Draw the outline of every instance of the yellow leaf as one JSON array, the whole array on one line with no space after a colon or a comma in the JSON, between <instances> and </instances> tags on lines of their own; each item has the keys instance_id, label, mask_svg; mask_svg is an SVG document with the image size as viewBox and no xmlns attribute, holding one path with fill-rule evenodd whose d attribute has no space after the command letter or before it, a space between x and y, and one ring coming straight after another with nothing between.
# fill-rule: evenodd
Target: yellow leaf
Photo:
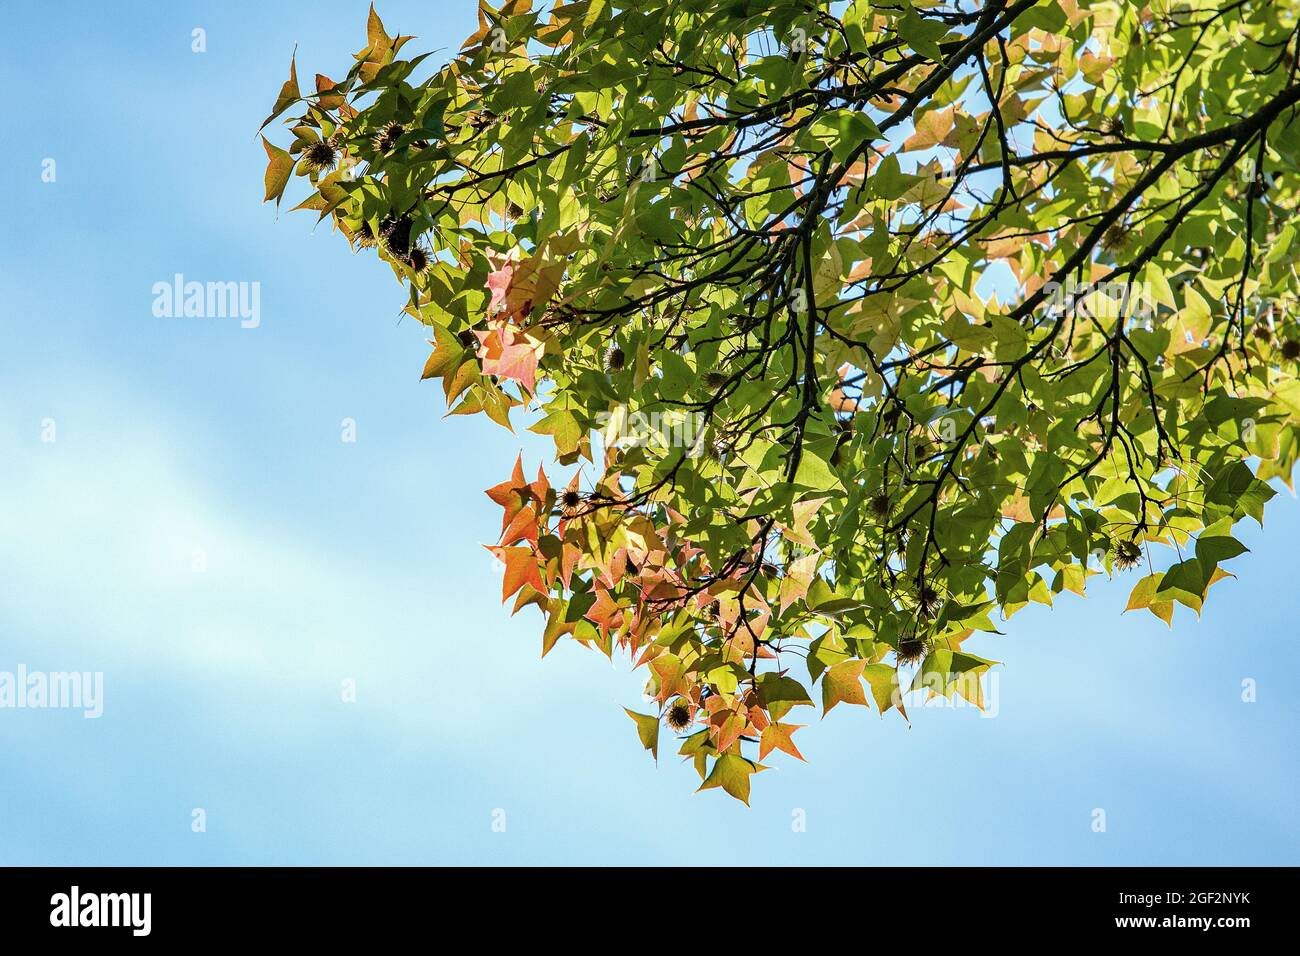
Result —
<instances>
[{"instance_id":1,"label":"yellow leaf","mask_svg":"<svg viewBox=\"0 0 1300 956\"><path fill-rule=\"evenodd\" d=\"M822 680L823 716L840 702L868 706L862 683L863 670L866 662L859 659L849 659L836 664L827 670Z\"/></svg>"},{"instance_id":2,"label":"yellow leaf","mask_svg":"<svg viewBox=\"0 0 1300 956\"><path fill-rule=\"evenodd\" d=\"M954 109L950 107L944 110L932 110L924 114L916 121L914 134L903 143L903 150L915 150L931 147L943 141L952 128L954 119Z\"/></svg>"}]
</instances>

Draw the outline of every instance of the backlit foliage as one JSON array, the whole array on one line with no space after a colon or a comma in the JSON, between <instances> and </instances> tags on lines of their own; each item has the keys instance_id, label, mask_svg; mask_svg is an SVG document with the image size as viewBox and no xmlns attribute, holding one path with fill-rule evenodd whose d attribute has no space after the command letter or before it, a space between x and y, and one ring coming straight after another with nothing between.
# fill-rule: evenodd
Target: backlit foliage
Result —
<instances>
[{"instance_id":1,"label":"backlit foliage","mask_svg":"<svg viewBox=\"0 0 1300 956\"><path fill-rule=\"evenodd\" d=\"M643 745L657 755L661 733L677 733L705 783L748 801L750 778L775 749L802 760L792 739L801 709L851 704L901 710L908 687L980 701L979 676L992 665L963 645L1031 601L1048 604L1097 575L1132 574L1130 605L1171 621L1176 603L1196 611L1242 547L1231 532L1241 518L1261 520L1271 478L1290 481L1300 420L1295 207L1300 184L1297 2L790 2L786 0L584 0L537 9L517 0L479 11L480 28L447 65L435 70L371 14L365 46L340 80L318 75L304 92L294 68L267 123L290 114L288 150L268 142L267 198L278 200L293 174L311 183L302 205L391 267L434 344L423 377L440 381L452 410L552 436L560 464L583 466L558 486L522 465L488 493L504 512L498 544L507 601L543 612L542 652L564 638L643 664L656 712L631 714Z\"/></svg>"}]
</instances>

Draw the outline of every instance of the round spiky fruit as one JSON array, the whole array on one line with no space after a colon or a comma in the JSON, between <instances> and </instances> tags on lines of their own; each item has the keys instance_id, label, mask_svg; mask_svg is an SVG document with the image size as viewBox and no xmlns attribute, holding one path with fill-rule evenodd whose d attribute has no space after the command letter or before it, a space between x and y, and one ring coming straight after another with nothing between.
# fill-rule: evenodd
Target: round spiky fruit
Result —
<instances>
[{"instance_id":1,"label":"round spiky fruit","mask_svg":"<svg viewBox=\"0 0 1300 956\"><path fill-rule=\"evenodd\" d=\"M380 223L380 230L379 239L381 247L386 251L399 258L405 258L411 243L411 232L413 225L413 220L407 216L388 215Z\"/></svg>"},{"instance_id":2,"label":"round spiky fruit","mask_svg":"<svg viewBox=\"0 0 1300 956\"><path fill-rule=\"evenodd\" d=\"M388 123L375 134L373 141L374 149L381 154L387 154L394 149L405 131L402 125L394 121Z\"/></svg>"},{"instance_id":3,"label":"round spiky fruit","mask_svg":"<svg viewBox=\"0 0 1300 956\"><path fill-rule=\"evenodd\" d=\"M302 154L303 163L309 168L318 171L332 169L337 161L337 153L334 147L328 142L313 142L306 147Z\"/></svg>"},{"instance_id":4,"label":"round spiky fruit","mask_svg":"<svg viewBox=\"0 0 1300 956\"><path fill-rule=\"evenodd\" d=\"M939 594L930 584L923 584L918 591L918 609L922 616L929 618L934 616L937 612L941 603Z\"/></svg>"},{"instance_id":5,"label":"round spiky fruit","mask_svg":"<svg viewBox=\"0 0 1300 956\"><path fill-rule=\"evenodd\" d=\"M626 357L621 347L615 344L609 346L605 354L604 363L607 371L612 372L618 372L624 370L626 363Z\"/></svg>"},{"instance_id":6,"label":"round spiky fruit","mask_svg":"<svg viewBox=\"0 0 1300 956\"><path fill-rule=\"evenodd\" d=\"M728 377L725 373L712 369L704 373L702 380L705 387L712 391L715 391L723 387L728 381Z\"/></svg>"},{"instance_id":7,"label":"round spiky fruit","mask_svg":"<svg viewBox=\"0 0 1300 956\"><path fill-rule=\"evenodd\" d=\"M1135 540L1122 540L1117 542L1114 547L1114 555L1115 565L1121 570L1128 570L1137 565L1143 554L1140 546Z\"/></svg>"},{"instance_id":8,"label":"round spiky fruit","mask_svg":"<svg viewBox=\"0 0 1300 956\"><path fill-rule=\"evenodd\" d=\"M1281 344L1281 353L1283 357L1289 361L1294 361L1300 358L1300 341L1293 339L1288 339Z\"/></svg>"},{"instance_id":9,"label":"round spiky fruit","mask_svg":"<svg viewBox=\"0 0 1300 956\"><path fill-rule=\"evenodd\" d=\"M375 234L369 222L363 222L360 226L353 231L353 239L359 248L368 248L375 247L378 243L379 239Z\"/></svg>"},{"instance_id":10,"label":"round spiky fruit","mask_svg":"<svg viewBox=\"0 0 1300 956\"><path fill-rule=\"evenodd\" d=\"M692 722L691 708L685 700L678 698L669 706L665 716L665 721L670 730L676 733L681 733L687 730Z\"/></svg>"},{"instance_id":11,"label":"round spiky fruit","mask_svg":"<svg viewBox=\"0 0 1300 956\"><path fill-rule=\"evenodd\" d=\"M928 647L927 642L919 637L909 637L901 640L896 649L896 659L899 664L913 664L918 662L924 657Z\"/></svg>"},{"instance_id":12,"label":"round spiky fruit","mask_svg":"<svg viewBox=\"0 0 1300 956\"><path fill-rule=\"evenodd\" d=\"M408 252L405 258L405 263L417 274L423 273L428 266L429 262L428 255L423 248L417 245L412 247Z\"/></svg>"}]
</instances>

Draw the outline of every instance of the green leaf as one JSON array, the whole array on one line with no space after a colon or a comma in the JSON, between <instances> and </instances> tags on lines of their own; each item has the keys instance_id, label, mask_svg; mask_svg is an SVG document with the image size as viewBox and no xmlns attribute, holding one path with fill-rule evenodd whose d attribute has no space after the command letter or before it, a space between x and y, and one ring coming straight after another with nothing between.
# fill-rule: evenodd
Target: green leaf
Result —
<instances>
[{"instance_id":1,"label":"green leaf","mask_svg":"<svg viewBox=\"0 0 1300 956\"><path fill-rule=\"evenodd\" d=\"M867 681L878 709L882 715L892 707L896 706L905 715L897 668L885 664L875 663L866 665L863 669L863 675Z\"/></svg>"},{"instance_id":2,"label":"green leaf","mask_svg":"<svg viewBox=\"0 0 1300 956\"><path fill-rule=\"evenodd\" d=\"M290 75L281 88L271 112L259 127L259 131L263 129L292 105L301 99L296 72L296 47L295 52L291 57Z\"/></svg>"},{"instance_id":3,"label":"green leaf","mask_svg":"<svg viewBox=\"0 0 1300 956\"><path fill-rule=\"evenodd\" d=\"M550 410L543 419L529 428L530 431L540 434L552 435L559 457L566 457L576 453L584 433L583 429L572 412L564 409Z\"/></svg>"},{"instance_id":4,"label":"green leaf","mask_svg":"<svg viewBox=\"0 0 1300 956\"><path fill-rule=\"evenodd\" d=\"M748 806L750 793L750 776L761 769L761 765L732 753L724 753L715 760L713 767L704 783L699 787L697 792L720 787L731 796Z\"/></svg>"},{"instance_id":5,"label":"green leaf","mask_svg":"<svg viewBox=\"0 0 1300 956\"><path fill-rule=\"evenodd\" d=\"M825 491L841 487L839 480L826 461L809 451L805 449L802 454L794 479L794 484L817 491Z\"/></svg>"},{"instance_id":6,"label":"green leaf","mask_svg":"<svg viewBox=\"0 0 1300 956\"><path fill-rule=\"evenodd\" d=\"M829 151L837 162L844 162L852 152L863 149L871 142L881 138L881 134L875 123L867 116L855 110L837 109L820 115L810 128L809 135L818 144Z\"/></svg>"},{"instance_id":7,"label":"green leaf","mask_svg":"<svg viewBox=\"0 0 1300 956\"><path fill-rule=\"evenodd\" d=\"M265 175L265 191L264 202L275 199L277 206L294 167L293 157L286 151L272 144L262 136L262 141L269 160Z\"/></svg>"},{"instance_id":8,"label":"green leaf","mask_svg":"<svg viewBox=\"0 0 1300 956\"><path fill-rule=\"evenodd\" d=\"M635 722L639 738L644 749L650 751L657 763L657 749L660 723L658 717L636 713L625 707L625 712Z\"/></svg>"}]
</instances>

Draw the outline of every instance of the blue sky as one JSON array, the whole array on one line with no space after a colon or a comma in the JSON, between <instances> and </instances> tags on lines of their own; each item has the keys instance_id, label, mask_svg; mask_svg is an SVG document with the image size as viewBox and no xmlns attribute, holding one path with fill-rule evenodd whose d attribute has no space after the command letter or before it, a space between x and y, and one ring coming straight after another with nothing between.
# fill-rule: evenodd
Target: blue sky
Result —
<instances>
[{"instance_id":1,"label":"blue sky","mask_svg":"<svg viewBox=\"0 0 1300 956\"><path fill-rule=\"evenodd\" d=\"M1287 492L1274 499L1266 531L1241 529L1252 552L1229 565L1241 577L1217 585L1202 621L1181 609L1172 632L1150 615L1120 615L1130 582L1097 582L1090 597L1025 611L971 649L997 660L996 715L913 705L911 725L846 706L798 734L808 766L785 760L755 779L751 809L715 791L695 796L695 772L669 755L653 765L620 708L640 705L641 676L564 642L543 663L536 612L508 618L485 543L499 527L499 511L481 492L508 474L522 440L482 420L444 419L440 390L417 380L426 352L418 326L397 319L404 296L386 268L303 215L259 205L265 157L255 136L298 44L300 76L342 73L363 41L366 2L6 4L0 14L0 73L11 100L1 158L10 222L0 237L0 670L103 671L104 716L90 721L74 710L0 710L0 864L401 864L766 862L800 864L1295 864L1300 862L1295 544L1300 510ZM151 287L178 272L191 279L261 282L261 327L241 330L235 320L155 318ZM416 34L411 49L453 50L474 27L471 0L381 3L389 31ZM190 52L193 28L206 29L207 53ZM525 440L525 460L535 469L544 446ZM206 811L207 832L191 832L193 808ZM1257 681L1257 701L1242 702L1244 679ZM342 681L356 681L356 703L341 700ZM347 418L356 421L356 443L339 439ZM56 181L42 182L44 159L56 160ZM1093 832L1094 809L1106 811L1106 832ZM207 571L193 571L195 548L206 554Z\"/></svg>"}]
</instances>

